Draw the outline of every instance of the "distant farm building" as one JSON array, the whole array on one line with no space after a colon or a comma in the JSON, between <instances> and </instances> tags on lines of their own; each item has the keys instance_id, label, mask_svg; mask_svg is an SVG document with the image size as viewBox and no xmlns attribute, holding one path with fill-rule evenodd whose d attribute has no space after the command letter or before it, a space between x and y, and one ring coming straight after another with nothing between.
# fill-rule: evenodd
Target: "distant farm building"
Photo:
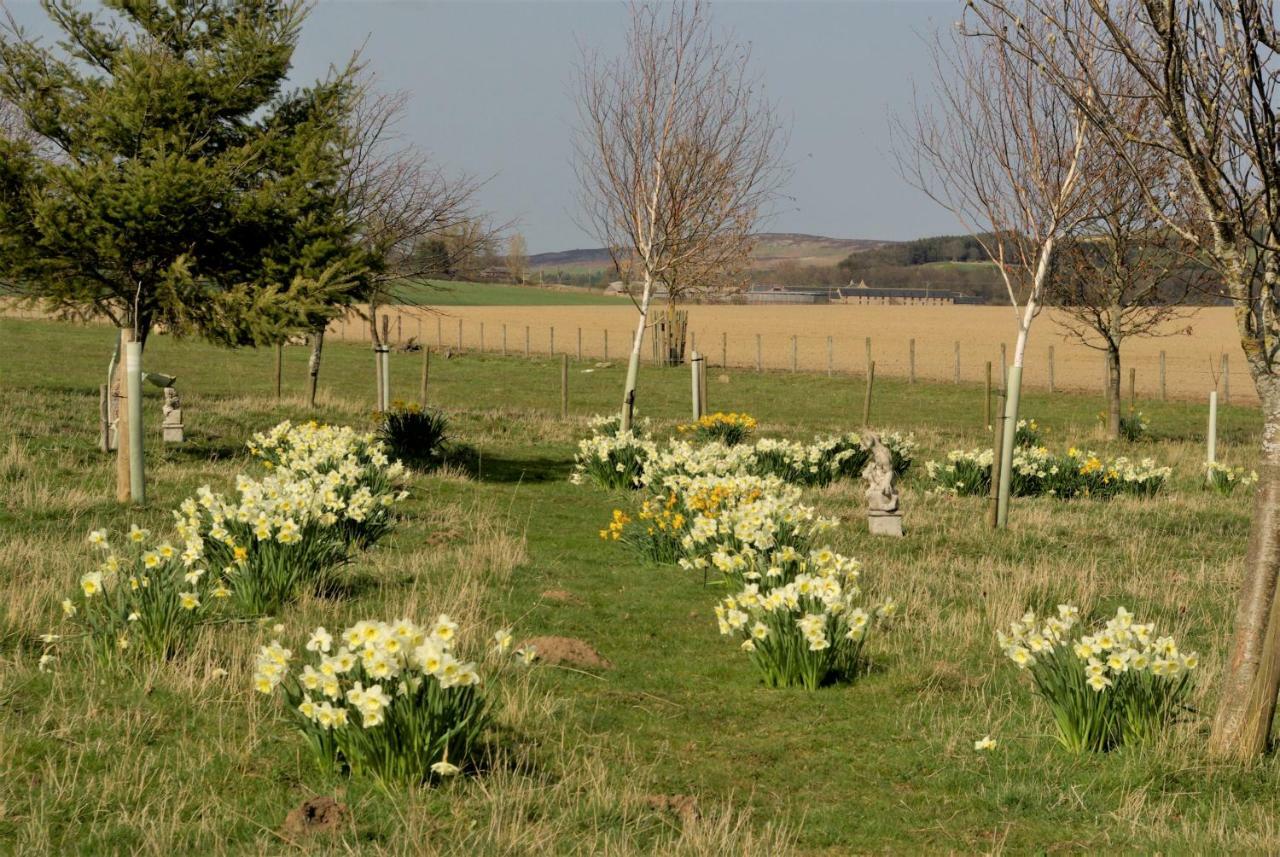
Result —
<instances>
[{"instance_id":1,"label":"distant farm building","mask_svg":"<svg viewBox=\"0 0 1280 857\"><path fill-rule=\"evenodd\" d=\"M779 286L753 286L745 295L745 302L749 304L826 304L831 302L831 289L790 289Z\"/></svg>"},{"instance_id":2,"label":"distant farm building","mask_svg":"<svg viewBox=\"0 0 1280 857\"><path fill-rule=\"evenodd\" d=\"M979 304L983 303L981 298L949 290L925 288L883 288L869 287L863 281L857 285L838 289L834 300L847 304L912 305L940 305Z\"/></svg>"},{"instance_id":3,"label":"distant farm building","mask_svg":"<svg viewBox=\"0 0 1280 857\"><path fill-rule=\"evenodd\" d=\"M643 283L636 283L628 284L621 281L612 281L605 290L605 294L612 295L629 295L638 300L642 296L643 288ZM657 280L653 285L651 299L658 301L665 301L668 297L668 290L665 283Z\"/></svg>"}]
</instances>

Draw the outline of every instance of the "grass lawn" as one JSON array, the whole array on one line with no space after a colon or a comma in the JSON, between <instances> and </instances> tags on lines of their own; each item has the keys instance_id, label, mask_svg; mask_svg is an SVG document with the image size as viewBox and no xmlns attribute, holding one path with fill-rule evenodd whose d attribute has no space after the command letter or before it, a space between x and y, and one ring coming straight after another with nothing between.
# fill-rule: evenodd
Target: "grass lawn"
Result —
<instances>
[{"instance_id":1,"label":"grass lawn","mask_svg":"<svg viewBox=\"0 0 1280 857\"><path fill-rule=\"evenodd\" d=\"M535 285L518 286L505 284L450 281L428 281L421 283L399 287L395 296L402 304L437 306L493 306L616 305L629 302L628 298L606 295L601 291L584 288L546 288Z\"/></svg>"},{"instance_id":2,"label":"grass lawn","mask_svg":"<svg viewBox=\"0 0 1280 857\"><path fill-rule=\"evenodd\" d=\"M718 636L711 610L724 590L672 567L653 567L596 535L612 510L635 500L566 481L587 417L616 407L624 366L571 363L571 419L559 420L559 362L461 355L431 363L429 399L449 412L455 437L479 451L475 470L415 477L405 518L390 538L356 559L345 598L308 598L273 619L296 651L316 623L339 628L357 619L456 614L480 646L501 623L525 637L552 633L586 640L614 665L595 674L537 665L493 686L504 764L485 774L406 794L321 771L272 700L250 689L253 652L276 632L254 624L209 628L195 654L170 665L100 665L66 645L53 673L37 671L41 634L58 628L58 602L91 562L84 536L91 527L167 526L169 510L204 483L229 491L237 472L254 470L242 447L249 435L284 418L304 419L305 349L287 349L285 399L273 399L273 354L155 338L147 347L146 367L178 375L189 439L183 447L159 447L159 394L147 400L149 506L133 511L112 503L113 465L95 449L97 398L111 344L109 329L0 320L0 531L6 536L0 626L0 850L16 853L141 853L780 854L1104 851L1187 853L1280 851L1280 767L1272 757L1249 767L1214 763L1203 752L1242 567L1250 500L1200 490L1204 407L1143 401L1155 439L1129 447L1107 445L1097 429L1098 398L1030 393L1023 410L1049 428L1051 444L1155 458L1176 470L1168 491L1152 500L1018 500L1007 533L986 529L982 501L927 494L923 461L986 442L980 387L877 382L873 423L915 433L922 447L902 490L909 537L900 541L867 536L861 486L847 483L810 491L807 500L841 521L831 546L863 561L866 588L903 604L900 622L868 646L873 667L854 683L809 692L766 690L738 646ZM1056 746L1048 713L994 643L994 632L1027 609L1063 602L1106 613L1123 603L1202 653L1192 713L1159 745L1075 758ZM710 406L757 415L763 434L798 438L855 426L864 391L860 378L710 370ZM370 423L372 361L367 349L338 342L326 348L317 419L354 424ZM335 838L301 842L279 831L286 812L316 794L334 794L350 806L355 825ZM638 406L661 436L688 412L688 374L644 367ZM1229 406L1220 415L1222 459L1247 466L1256 459L1257 411ZM393 353L393 395L416 399L421 357ZM668 813L652 797L696 795L698 817ZM991 753L975 753L972 742L990 732L1000 743Z\"/></svg>"}]
</instances>

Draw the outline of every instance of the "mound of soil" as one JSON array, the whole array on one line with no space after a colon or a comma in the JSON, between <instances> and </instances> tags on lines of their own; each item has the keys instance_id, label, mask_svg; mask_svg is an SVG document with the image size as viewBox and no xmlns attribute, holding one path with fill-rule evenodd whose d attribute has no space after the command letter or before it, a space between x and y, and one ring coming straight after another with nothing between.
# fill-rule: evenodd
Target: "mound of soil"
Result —
<instances>
[{"instance_id":1,"label":"mound of soil","mask_svg":"<svg viewBox=\"0 0 1280 857\"><path fill-rule=\"evenodd\" d=\"M598 653L591 645L579 639L557 636L541 636L524 640L519 647L532 647L536 652L538 660L548 664L556 665L561 664L587 670L612 668L612 663Z\"/></svg>"},{"instance_id":2,"label":"mound of soil","mask_svg":"<svg viewBox=\"0 0 1280 857\"><path fill-rule=\"evenodd\" d=\"M699 818L699 812L696 797L691 795L649 795L644 799L647 806L651 809L658 812L668 812L678 816L684 824Z\"/></svg>"},{"instance_id":3,"label":"mound of soil","mask_svg":"<svg viewBox=\"0 0 1280 857\"><path fill-rule=\"evenodd\" d=\"M570 592L566 590L556 589L551 589L542 592L540 596L542 599L559 603L578 603L579 599Z\"/></svg>"},{"instance_id":4,"label":"mound of soil","mask_svg":"<svg viewBox=\"0 0 1280 857\"><path fill-rule=\"evenodd\" d=\"M319 834L331 834L337 832L350 823L351 817L349 807L328 796L320 796L308 800L288 813L282 827L282 832L286 837L294 838Z\"/></svg>"}]
</instances>

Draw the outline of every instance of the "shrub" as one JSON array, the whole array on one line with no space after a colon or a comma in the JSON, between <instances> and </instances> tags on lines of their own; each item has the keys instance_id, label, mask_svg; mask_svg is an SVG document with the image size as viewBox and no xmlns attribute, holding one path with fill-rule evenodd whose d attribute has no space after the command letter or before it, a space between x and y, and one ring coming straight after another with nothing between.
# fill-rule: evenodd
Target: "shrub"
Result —
<instances>
[{"instance_id":1,"label":"shrub","mask_svg":"<svg viewBox=\"0 0 1280 857\"><path fill-rule=\"evenodd\" d=\"M741 638L741 648L748 653L768 687L800 686L811 691L834 679L852 679L861 667L863 646L874 621L892 614L893 606L888 603L870 611L859 606L858 567L855 562L825 549L799 561L792 569L789 581L779 565L769 569L762 582L747 583L738 593L723 600L715 609L721 635Z\"/></svg>"},{"instance_id":2,"label":"shrub","mask_svg":"<svg viewBox=\"0 0 1280 857\"><path fill-rule=\"evenodd\" d=\"M682 433L689 433L696 442L716 441L728 446L734 446L746 440L755 430L757 423L755 419L746 414L716 412L716 413L702 416L697 422L677 426L677 430Z\"/></svg>"},{"instance_id":3,"label":"shrub","mask_svg":"<svg viewBox=\"0 0 1280 857\"><path fill-rule=\"evenodd\" d=\"M1250 487L1258 481L1258 475L1255 470L1246 472L1243 467L1230 467L1217 462L1205 462L1206 487L1228 497L1239 487Z\"/></svg>"},{"instance_id":4,"label":"shrub","mask_svg":"<svg viewBox=\"0 0 1280 857\"><path fill-rule=\"evenodd\" d=\"M386 448L388 454L420 471L429 471L444 462L448 439L448 419L444 411L421 408L417 405L395 401L390 410L380 415L378 437Z\"/></svg>"},{"instance_id":5,"label":"shrub","mask_svg":"<svg viewBox=\"0 0 1280 857\"><path fill-rule=\"evenodd\" d=\"M1006 656L1031 674L1037 693L1043 698L1054 716L1059 743L1073 752L1110 750L1121 745L1149 741L1170 725L1181 710L1190 687L1189 674L1199 664L1196 653L1182 654L1173 638L1156 635L1152 624L1138 624L1124 607L1092 635L1078 635L1078 608L1059 604L1058 614L1040 621L1032 611L1013 623L1008 634L998 633L998 641Z\"/></svg>"},{"instance_id":6,"label":"shrub","mask_svg":"<svg viewBox=\"0 0 1280 857\"><path fill-rule=\"evenodd\" d=\"M198 626L216 616L224 599L232 593L223 580L207 571L198 543L189 544L181 551L168 542L154 542L149 531L133 525L123 540L125 545L118 551L111 547L106 530L91 531L89 540L105 557L97 569L82 574L76 594L62 601L63 615L77 627L77 633L87 636L104 657L116 652L137 651L159 659L168 659L187 648Z\"/></svg>"},{"instance_id":7,"label":"shrub","mask_svg":"<svg viewBox=\"0 0 1280 857\"><path fill-rule=\"evenodd\" d=\"M316 628L306 646L310 662L295 671L292 651L273 641L259 650L254 677L255 689L266 694L281 690L296 725L323 766L335 766L356 776L371 776L388 783L414 784L454 774L472 762L488 720L488 705L480 689L480 675L474 663L460 661L454 650L458 625L442 613L429 628L404 619L395 622L361 621L346 629L336 642L324 627Z\"/></svg>"}]
</instances>

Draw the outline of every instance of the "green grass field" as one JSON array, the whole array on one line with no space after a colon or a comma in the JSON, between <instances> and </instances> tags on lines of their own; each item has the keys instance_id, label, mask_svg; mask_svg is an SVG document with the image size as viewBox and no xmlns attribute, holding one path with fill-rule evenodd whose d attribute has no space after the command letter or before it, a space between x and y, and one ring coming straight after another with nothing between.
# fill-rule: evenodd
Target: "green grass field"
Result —
<instances>
[{"instance_id":1,"label":"green grass field","mask_svg":"<svg viewBox=\"0 0 1280 857\"><path fill-rule=\"evenodd\" d=\"M877 382L873 423L915 433L923 448L902 489L909 537L899 542L866 536L861 487L847 483L811 491L807 500L841 521L832 546L863 561L867 589L902 602L903 619L869 647L873 668L853 684L808 692L766 690L736 645L718 636L711 610L723 590L675 568L648 566L596 533L624 497L566 481L589 415L613 410L621 394L623 366L571 363L569 420L559 420L559 362L464 355L431 361L429 400L449 412L455 436L479 452L473 471L416 477L400 527L352 570L360 584L341 598L309 598L276 617L297 649L313 625L449 611L486 631L508 622L520 638L553 633L587 640L615 665L597 674L535 666L520 679L494 687L505 765L439 788L400 792L319 771L277 705L249 688L253 651L272 631L252 625L209 628L195 654L173 664L100 666L68 648L52 674L38 671L39 635L58 628L58 602L91 560L83 536L92 527L166 526L170 509L204 483L227 486L250 466L242 443L282 418L304 419L305 350L287 348L285 400L273 399L273 354L155 338L147 347L146 367L178 375L190 441L181 447L159 447L159 395L148 397L149 505L133 511L112 503L113 464L96 450L97 391L111 346L109 329L0 320L0 531L6 535L0 634L0 849L9 853L772 854L1047 852L1264 853L1280 850L1276 813L1280 767L1272 757L1248 767L1215 763L1203 751L1240 577L1249 513L1247 496L1222 497L1200 489L1204 407L1143 401L1155 439L1130 447L1106 444L1097 429L1098 398L1030 393L1023 410L1048 427L1050 442L1159 459L1176 469L1169 491L1151 500L1017 501L1007 533L986 529L982 501L927 494L922 464L954 447L987 443L980 387ZM1047 712L995 645L994 632L1026 609L1069 601L1104 612L1124 603L1202 653L1192 713L1159 745L1075 758L1055 745ZM856 427L864 389L859 378L710 370L709 405L756 414L763 434L807 439L816 432ZM336 342L326 349L317 419L369 424L373 362L366 348ZM297 841L279 829L287 811L316 794L336 795L350 805L355 825L331 840ZM688 372L643 368L638 407L663 435L688 412ZM1221 415L1221 458L1247 466L1256 459L1257 411L1229 406ZM421 356L393 353L393 396L417 398ZM700 813L681 817L654 805L654 796L696 795ZM1000 741L995 752L978 754L972 743L989 732Z\"/></svg>"},{"instance_id":2,"label":"green grass field","mask_svg":"<svg viewBox=\"0 0 1280 857\"><path fill-rule=\"evenodd\" d=\"M396 297L399 302L409 305L450 306L486 306L615 305L628 302L627 298L608 295L585 288L545 288L534 285L521 286L492 283L448 281L429 281L422 283L398 287Z\"/></svg>"}]
</instances>

